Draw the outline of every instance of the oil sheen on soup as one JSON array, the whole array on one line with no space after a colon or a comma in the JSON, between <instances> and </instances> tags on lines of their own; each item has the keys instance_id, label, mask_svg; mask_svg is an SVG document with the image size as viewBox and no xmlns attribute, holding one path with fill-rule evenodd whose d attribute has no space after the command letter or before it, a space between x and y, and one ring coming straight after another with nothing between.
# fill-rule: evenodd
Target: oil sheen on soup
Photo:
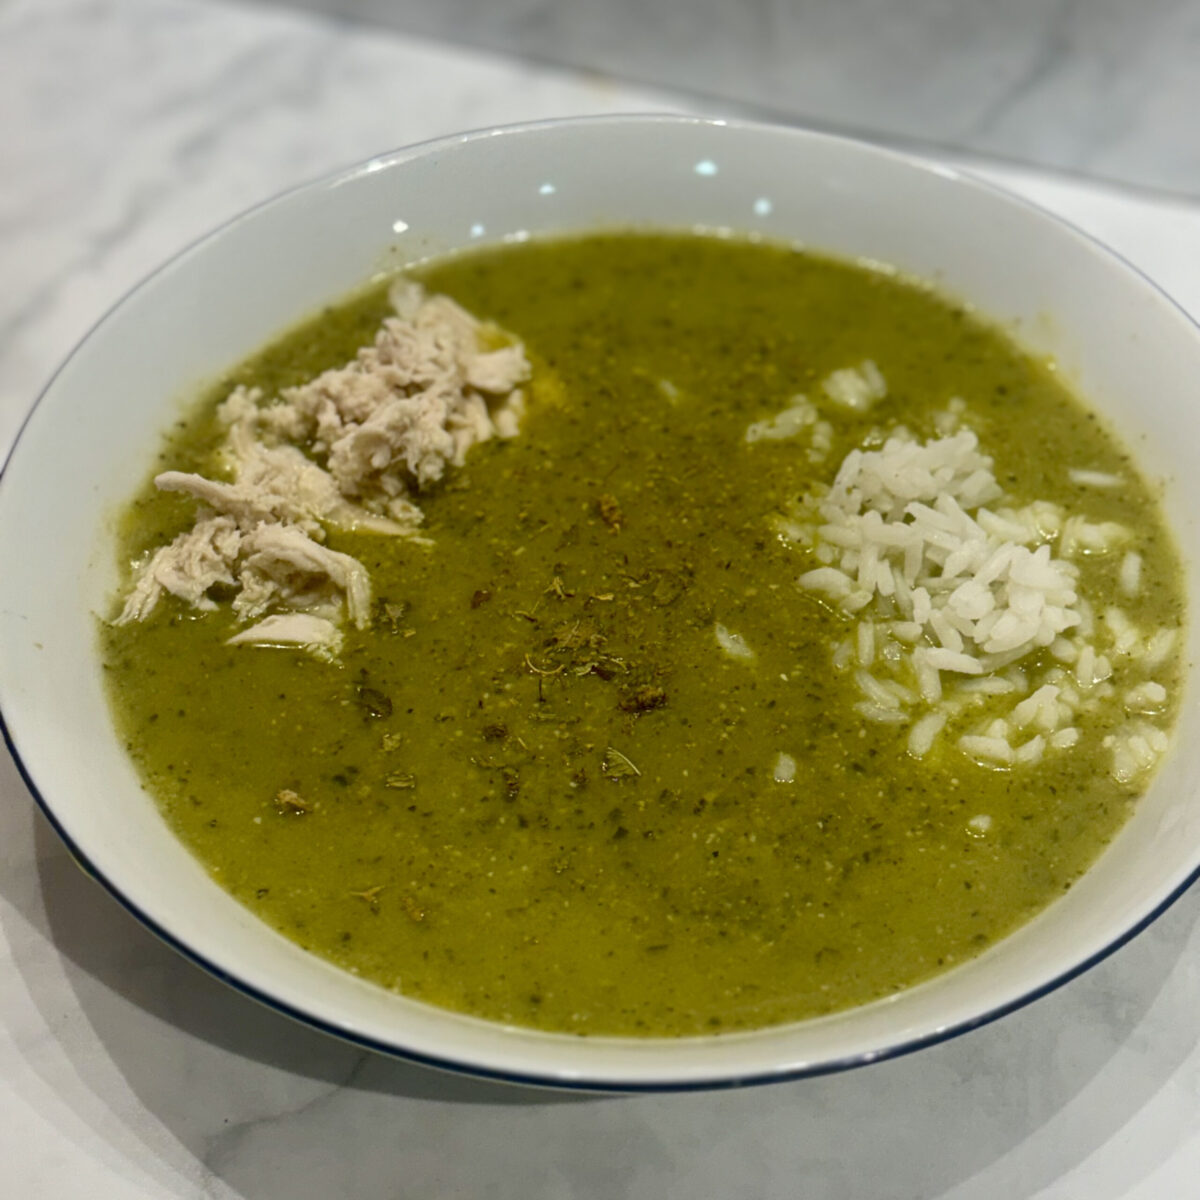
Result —
<instances>
[{"instance_id":1,"label":"oil sheen on soup","mask_svg":"<svg viewBox=\"0 0 1200 1200\"><path fill-rule=\"evenodd\" d=\"M406 527L381 533L354 519L300 521L311 541L363 568L370 597L328 579L289 590L284 608L337 633L326 645L230 639L282 601L266 539L248 528L233 492L142 489L121 519L121 553L134 572L207 513L218 578L166 590L139 619L102 625L102 651L118 727L165 818L223 887L303 948L404 995L498 1021L580 1034L690 1035L764 1026L874 1001L976 955L1067 890L1124 822L1163 753L1178 699L1182 574L1155 497L1122 447L1057 377L968 310L889 272L750 241L679 234L615 234L509 246L436 261L414 273L426 296L449 297L484 322L473 386L494 406L485 374L520 340L529 368L507 427L458 413L431 434L460 449L382 469L360 453L346 502ZM395 307L401 348L421 293L379 284L315 317L231 372L169 437L157 468L237 484L226 396L250 397L242 416L270 447L286 441L332 476L351 469L333 441L351 427L361 451L373 420L311 393L305 421L260 416L293 388L353 359ZM384 390L398 386L392 350L380 354ZM267 513L295 543L296 510Z\"/></svg>"}]
</instances>

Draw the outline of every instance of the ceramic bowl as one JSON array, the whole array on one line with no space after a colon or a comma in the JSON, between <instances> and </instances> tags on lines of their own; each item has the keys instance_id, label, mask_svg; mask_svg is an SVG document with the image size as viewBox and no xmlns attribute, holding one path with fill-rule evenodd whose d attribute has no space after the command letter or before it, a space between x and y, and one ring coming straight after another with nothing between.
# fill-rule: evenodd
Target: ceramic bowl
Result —
<instances>
[{"instance_id":1,"label":"ceramic bowl","mask_svg":"<svg viewBox=\"0 0 1200 1200\"><path fill-rule=\"evenodd\" d=\"M1138 931L1187 886L1200 868L1200 715L1194 678L1186 696L1174 750L1131 820L1086 877L1036 919L966 965L889 999L828 1017L751 1033L686 1039L585 1039L504 1027L408 1001L342 972L277 935L222 891L168 830L114 734L98 666L96 623L117 588L112 516L145 476L162 433L199 382L250 353L290 324L383 270L456 248L599 227L701 227L749 232L853 258L876 259L928 280L1010 328L1027 349L1055 356L1065 374L1136 450L1144 471L1163 482L1166 509L1187 561L1189 594L1198 595L1200 484L1191 449L1200 439L1200 333L1171 301L1121 260L1064 223L950 169L835 137L748 124L669 117L617 118L557 122L468 134L389 154L271 201L228 224L162 267L106 316L58 372L28 419L0 483L0 700L8 741L38 802L80 860L141 921L213 974L284 1012L367 1047L492 1077L600 1089L679 1089L765 1081L859 1065L924 1046L999 1016L1074 976Z\"/></svg>"}]
</instances>

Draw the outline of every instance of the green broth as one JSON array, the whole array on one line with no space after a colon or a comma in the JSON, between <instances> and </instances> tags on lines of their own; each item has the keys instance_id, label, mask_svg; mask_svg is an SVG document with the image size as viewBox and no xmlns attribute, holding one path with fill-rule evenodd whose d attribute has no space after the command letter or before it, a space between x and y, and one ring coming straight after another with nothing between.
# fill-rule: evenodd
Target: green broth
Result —
<instances>
[{"instance_id":1,"label":"green broth","mask_svg":"<svg viewBox=\"0 0 1200 1200\"><path fill-rule=\"evenodd\" d=\"M1131 469L1125 452L1064 389L1051 368L1019 353L1002 334L925 289L876 271L775 247L717 238L619 235L517 246L445 260L424 269L423 282L522 337L537 372L520 437L478 446L444 484L421 498L432 547L374 535L330 535L329 545L360 557L374 578L377 620L367 632L349 631L337 664L289 650L226 647L233 617L163 603L147 622L101 631L117 722L149 788L174 828L224 886L282 933L349 970L429 1002L506 1022L581 1033L677 1035L747 1028L817 1015L885 996L978 953L1068 889L1127 817L1136 792L1104 771L1101 741L1123 714L1087 717L1076 749L1018 770L986 770L945 745L916 762L895 727L863 723L846 680L828 662L849 621L794 585L806 557L771 533L770 520L876 430L901 423L925 437L951 397L961 396L1000 481L1019 502L1042 497L1138 528L1146 579L1137 614L1147 625L1178 625L1183 615L1180 570L1154 498ZM867 416L839 416L829 462L814 467L791 441L745 444L746 425L777 412L831 371L869 357L883 370L890 392ZM348 359L387 309L378 288L296 330L229 378L273 389ZM189 523L193 507L146 490L126 514L122 548L131 557ZM213 408L223 386L167 447L171 465L202 466L214 443ZM1078 446L1078 463L1134 479L1118 493L1084 492L1065 477L1063 446ZM1116 562L1100 558L1083 568L1092 594L1114 593ZM743 635L757 657L735 661L716 645L716 621ZM776 783L771 766L782 751L799 764L794 783ZM293 789L313 810L281 813L274 797ZM967 824L980 813L993 819L984 837ZM1156 676L1175 695L1175 667Z\"/></svg>"}]
</instances>

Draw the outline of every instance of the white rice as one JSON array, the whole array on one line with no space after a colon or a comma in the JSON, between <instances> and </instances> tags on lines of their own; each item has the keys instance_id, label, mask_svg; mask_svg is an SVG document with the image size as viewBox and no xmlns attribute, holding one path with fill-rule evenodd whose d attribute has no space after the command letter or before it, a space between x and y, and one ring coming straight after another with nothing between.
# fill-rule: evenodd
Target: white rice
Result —
<instances>
[{"instance_id":1,"label":"white rice","mask_svg":"<svg viewBox=\"0 0 1200 1200\"><path fill-rule=\"evenodd\" d=\"M938 703L942 698L943 692L939 670L929 659L931 649L927 647L920 647L913 651L911 658L913 670L916 676L919 691L923 699L930 705Z\"/></svg>"},{"instance_id":2,"label":"white rice","mask_svg":"<svg viewBox=\"0 0 1200 1200\"><path fill-rule=\"evenodd\" d=\"M1160 710L1167 700L1167 691L1162 685L1154 681L1145 681L1128 690L1125 695L1124 702L1126 709L1131 712L1151 713Z\"/></svg>"},{"instance_id":3,"label":"white rice","mask_svg":"<svg viewBox=\"0 0 1200 1200\"><path fill-rule=\"evenodd\" d=\"M1084 469L1072 469L1067 473L1071 482L1084 486L1105 489L1112 489L1122 486L1124 481L1120 476L1110 473Z\"/></svg>"},{"instance_id":4,"label":"white rice","mask_svg":"<svg viewBox=\"0 0 1200 1200\"><path fill-rule=\"evenodd\" d=\"M1119 576L1119 585L1122 593L1131 598L1136 596L1140 590L1142 563L1141 555L1133 551L1128 551L1123 558Z\"/></svg>"},{"instance_id":5,"label":"white rice","mask_svg":"<svg viewBox=\"0 0 1200 1200\"><path fill-rule=\"evenodd\" d=\"M732 632L719 622L714 627L715 637L722 650L733 659L745 662L753 662L756 656L753 650L741 635Z\"/></svg>"},{"instance_id":6,"label":"white rice","mask_svg":"<svg viewBox=\"0 0 1200 1200\"><path fill-rule=\"evenodd\" d=\"M1046 747L1046 739L1042 734L1038 734L1014 750L1013 759L1014 763L1029 764L1034 764L1041 761Z\"/></svg>"},{"instance_id":7,"label":"white rice","mask_svg":"<svg viewBox=\"0 0 1200 1200\"><path fill-rule=\"evenodd\" d=\"M848 599L853 586L851 578L842 571L832 567L819 567L800 576L798 582L802 588L822 593L834 600Z\"/></svg>"},{"instance_id":8,"label":"white rice","mask_svg":"<svg viewBox=\"0 0 1200 1200\"><path fill-rule=\"evenodd\" d=\"M1091 523L1081 516L1071 516L1064 522L1059 541L1059 549L1063 557L1070 559L1082 554L1104 554L1112 551L1131 539L1131 533L1125 526L1112 522Z\"/></svg>"},{"instance_id":9,"label":"white rice","mask_svg":"<svg viewBox=\"0 0 1200 1200\"><path fill-rule=\"evenodd\" d=\"M793 438L803 431L815 426L818 416L817 408L803 396L799 395L793 398L792 404L773 417L752 423L746 430L744 438L748 444L764 440L780 440Z\"/></svg>"},{"instance_id":10,"label":"white rice","mask_svg":"<svg viewBox=\"0 0 1200 1200\"><path fill-rule=\"evenodd\" d=\"M965 653L955 651L941 647L932 647L927 650L926 659L930 665L940 670L955 672L970 675L977 675L983 673L983 667L979 659Z\"/></svg>"},{"instance_id":11,"label":"white rice","mask_svg":"<svg viewBox=\"0 0 1200 1200\"><path fill-rule=\"evenodd\" d=\"M826 420L818 420L812 427L809 449L806 456L813 463L825 461L832 449L833 437L834 430L832 424Z\"/></svg>"},{"instance_id":12,"label":"white rice","mask_svg":"<svg viewBox=\"0 0 1200 1200\"><path fill-rule=\"evenodd\" d=\"M1052 684L1045 684L1027 698L1016 705L1012 711L1012 721L1019 728L1023 728L1037 721L1046 720L1045 714L1053 714L1057 718L1057 705L1060 689Z\"/></svg>"},{"instance_id":13,"label":"white rice","mask_svg":"<svg viewBox=\"0 0 1200 1200\"><path fill-rule=\"evenodd\" d=\"M1141 663L1146 669L1153 670L1163 665L1169 657L1174 648L1178 635L1178 630L1165 628L1159 630L1148 639L1147 646L1141 657Z\"/></svg>"},{"instance_id":14,"label":"white rice","mask_svg":"<svg viewBox=\"0 0 1200 1200\"><path fill-rule=\"evenodd\" d=\"M1037 763L1048 753L1067 751L1081 741L1076 719L1114 697L1115 660L1136 664L1137 677L1122 681L1122 701L1136 720L1111 738L1114 777L1131 780L1159 756L1167 735L1145 719L1165 706L1167 690L1144 675L1167 661L1176 642L1177 630L1142 631L1117 605L1109 605L1098 624L1092 605L1076 591L1080 572L1071 557L1109 554L1129 542L1132 531L1114 522L1094 521L1041 499L1017 508L1007 504L974 432L961 427L961 401L952 418L939 423L943 436L922 443L900 428L876 449L852 450L843 461L827 494L808 498L798 507L812 522L795 521L797 539L811 546L820 565L800 576L799 585L857 618L851 637L834 648L835 668L855 667L856 712L869 722L910 725L906 745L912 757L924 758L947 726L968 709L992 709L991 722L962 733L951 744L984 766L1006 768ZM1119 564L1118 585L1122 595L1135 597L1142 587L1142 558L1128 549ZM1114 488L1124 481L1100 472L1074 471L1073 481L1091 488ZM994 715L1006 696L1012 696L1006 717Z\"/></svg>"},{"instance_id":15,"label":"white rice","mask_svg":"<svg viewBox=\"0 0 1200 1200\"><path fill-rule=\"evenodd\" d=\"M778 783L791 783L795 780L797 769L797 764L794 758L784 752L780 752L777 757L773 769L773 780Z\"/></svg>"},{"instance_id":16,"label":"white rice","mask_svg":"<svg viewBox=\"0 0 1200 1200\"><path fill-rule=\"evenodd\" d=\"M887 394L886 383L876 364L868 359L857 366L834 371L822 381L821 388L825 395L834 402L849 409L860 412L866 411Z\"/></svg>"},{"instance_id":17,"label":"white rice","mask_svg":"<svg viewBox=\"0 0 1200 1200\"><path fill-rule=\"evenodd\" d=\"M1018 690L1014 682L1004 677L998 676L984 676L969 679L959 684L957 690L959 694L976 695L1000 695L1013 693Z\"/></svg>"},{"instance_id":18,"label":"white rice","mask_svg":"<svg viewBox=\"0 0 1200 1200\"><path fill-rule=\"evenodd\" d=\"M1133 655L1141 653L1141 632L1129 619L1122 609L1111 605L1103 614L1103 621L1112 636L1114 652L1119 655Z\"/></svg>"},{"instance_id":19,"label":"white rice","mask_svg":"<svg viewBox=\"0 0 1200 1200\"><path fill-rule=\"evenodd\" d=\"M1130 722L1115 734L1105 739L1105 745L1112 749L1111 773L1118 783L1130 783L1150 771L1167 748L1169 742L1165 732L1142 718Z\"/></svg>"},{"instance_id":20,"label":"white rice","mask_svg":"<svg viewBox=\"0 0 1200 1200\"><path fill-rule=\"evenodd\" d=\"M900 701L894 693L868 672L860 669L855 674L855 678L860 690L868 700L882 708L889 709L899 709Z\"/></svg>"},{"instance_id":21,"label":"white rice","mask_svg":"<svg viewBox=\"0 0 1200 1200\"><path fill-rule=\"evenodd\" d=\"M857 655L860 666L864 668L870 668L874 662L876 651L875 626L871 620L864 620L859 623L857 631Z\"/></svg>"},{"instance_id":22,"label":"white rice","mask_svg":"<svg viewBox=\"0 0 1200 1200\"><path fill-rule=\"evenodd\" d=\"M1060 662L1071 663L1077 661L1079 654L1079 647L1075 642L1067 638L1060 636L1053 641L1049 648L1051 655Z\"/></svg>"},{"instance_id":23,"label":"white rice","mask_svg":"<svg viewBox=\"0 0 1200 1200\"><path fill-rule=\"evenodd\" d=\"M964 735L958 739L958 747L969 756L990 763L1006 765L1013 763L1013 751L1006 739L993 737Z\"/></svg>"},{"instance_id":24,"label":"white rice","mask_svg":"<svg viewBox=\"0 0 1200 1200\"><path fill-rule=\"evenodd\" d=\"M930 712L914 724L910 731L907 745L908 753L917 758L923 758L931 749L935 739L944 727L948 719L946 714L941 712Z\"/></svg>"},{"instance_id":25,"label":"white rice","mask_svg":"<svg viewBox=\"0 0 1200 1200\"><path fill-rule=\"evenodd\" d=\"M1076 659L1074 675L1080 687L1089 689L1095 681L1094 674L1096 667L1096 655L1094 647L1086 643L1080 650Z\"/></svg>"},{"instance_id":26,"label":"white rice","mask_svg":"<svg viewBox=\"0 0 1200 1200\"><path fill-rule=\"evenodd\" d=\"M909 715L901 709L882 706L869 701L863 701L854 704L854 710L870 722L878 724L905 724L911 719Z\"/></svg>"}]
</instances>

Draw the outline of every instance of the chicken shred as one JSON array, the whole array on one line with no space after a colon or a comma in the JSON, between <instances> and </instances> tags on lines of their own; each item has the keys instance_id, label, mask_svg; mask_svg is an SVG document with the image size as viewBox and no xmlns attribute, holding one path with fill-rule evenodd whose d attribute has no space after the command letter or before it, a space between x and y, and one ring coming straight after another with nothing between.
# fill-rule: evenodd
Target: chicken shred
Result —
<instances>
[{"instance_id":1,"label":"chicken shred","mask_svg":"<svg viewBox=\"0 0 1200 1200\"><path fill-rule=\"evenodd\" d=\"M400 279L388 294L396 315L385 319L372 344L361 348L353 360L268 400L259 389L235 388L217 411L227 433L220 454L225 480L179 471L165 471L154 479L159 490L188 494L201 505L193 527L153 553L139 568L117 623L146 619L166 592L202 611L218 607L210 592L219 586L235 590L231 605L239 620L259 622L230 639L232 644L294 644L335 652L340 640L339 622L347 618L361 629L370 622L370 575L358 560L322 545L328 528L418 539L423 515L415 497L462 463L471 447L490 438L516 435L526 402L520 387L531 374L522 346L478 321L448 297L426 295L420 285Z\"/></svg>"}]
</instances>

